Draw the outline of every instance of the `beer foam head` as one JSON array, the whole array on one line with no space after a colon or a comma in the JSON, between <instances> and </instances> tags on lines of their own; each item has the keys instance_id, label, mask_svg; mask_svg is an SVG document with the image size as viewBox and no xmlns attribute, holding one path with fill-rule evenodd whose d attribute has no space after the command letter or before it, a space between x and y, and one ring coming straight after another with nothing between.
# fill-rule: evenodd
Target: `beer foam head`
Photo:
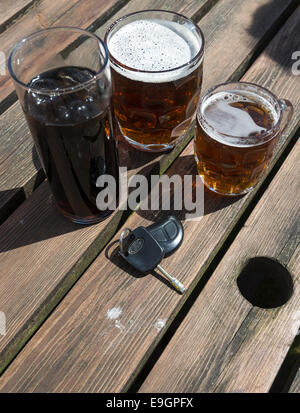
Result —
<instances>
[{"instance_id":1,"label":"beer foam head","mask_svg":"<svg viewBox=\"0 0 300 413\"><path fill-rule=\"evenodd\" d=\"M278 120L278 115L274 107L265 99L255 94L248 92L247 93L236 91L230 91L226 92L220 92L213 95L204 102L201 108L201 114L207 122L207 126L199 121L206 132L213 138L223 144L245 147L259 144L259 138L257 134L264 135L267 131L267 129L257 124L246 110L232 106L231 103L246 102L262 105L267 111L265 115L271 117L273 126Z\"/></svg>"},{"instance_id":2,"label":"beer foam head","mask_svg":"<svg viewBox=\"0 0 300 413\"><path fill-rule=\"evenodd\" d=\"M112 67L117 70L125 76L135 80L149 82L163 82L175 80L184 76L189 73L189 69L180 67L191 61L201 49L201 43L194 33L185 26L175 22L163 20L153 19L149 20L143 19L134 21L121 27L117 32L113 33L108 42L108 47L111 55L117 60L128 67L143 72L131 72L123 70L112 63ZM172 69L178 68L178 72ZM161 71L164 73L152 73Z\"/></svg>"}]
</instances>

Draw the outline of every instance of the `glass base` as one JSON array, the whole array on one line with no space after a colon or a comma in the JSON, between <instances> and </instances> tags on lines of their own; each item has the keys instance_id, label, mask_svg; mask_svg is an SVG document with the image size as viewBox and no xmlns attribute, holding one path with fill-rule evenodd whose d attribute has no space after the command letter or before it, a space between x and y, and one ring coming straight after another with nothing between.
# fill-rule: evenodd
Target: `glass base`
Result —
<instances>
[{"instance_id":1,"label":"glass base","mask_svg":"<svg viewBox=\"0 0 300 413\"><path fill-rule=\"evenodd\" d=\"M200 171L198 166L199 162L198 157L196 152L195 150L194 157L196 162L198 173L205 187L211 191L219 195L229 197L235 197L242 196L246 194L252 190L256 186L252 186L248 188L241 192L237 193L228 192L220 191L212 187L205 181L205 177Z\"/></svg>"},{"instance_id":2,"label":"glass base","mask_svg":"<svg viewBox=\"0 0 300 413\"><path fill-rule=\"evenodd\" d=\"M205 179L203 175L199 173L199 170L198 173L205 187L211 191L219 195L229 197L237 197L242 196L246 194L255 188L255 186L252 186L248 188L243 191L238 193L226 192L220 191L212 187L205 182Z\"/></svg>"},{"instance_id":3,"label":"glass base","mask_svg":"<svg viewBox=\"0 0 300 413\"><path fill-rule=\"evenodd\" d=\"M204 184L206 188L215 193L222 196L231 197L237 197L242 196L246 194L255 188L253 186L249 188L248 188L242 192L236 193L232 193L222 192L215 189L206 184L203 178L204 177L201 177Z\"/></svg>"},{"instance_id":4,"label":"glass base","mask_svg":"<svg viewBox=\"0 0 300 413\"><path fill-rule=\"evenodd\" d=\"M69 221L78 224L85 225L89 225L101 222L114 212L112 211L107 211L98 216L82 217L77 216L69 213L60 208L54 200L53 203L53 207L65 218Z\"/></svg>"},{"instance_id":5,"label":"glass base","mask_svg":"<svg viewBox=\"0 0 300 413\"><path fill-rule=\"evenodd\" d=\"M174 148L175 144L174 142L166 144L142 144L133 140L130 138L124 135L122 135L123 137L129 145L139 150L146 152L157 152L157 153L161 152L165 152L170 150Z\"/></svg>"}]
</instances>

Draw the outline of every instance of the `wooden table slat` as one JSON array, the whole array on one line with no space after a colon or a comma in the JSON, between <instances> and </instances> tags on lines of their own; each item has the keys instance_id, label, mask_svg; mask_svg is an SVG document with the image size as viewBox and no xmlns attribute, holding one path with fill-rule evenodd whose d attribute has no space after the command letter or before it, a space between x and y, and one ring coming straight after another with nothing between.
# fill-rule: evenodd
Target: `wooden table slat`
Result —
<instances>
[{"instance_id":1,"label":"wooden table slat","mask_svg":"<svg viewBox=\"0 0 300 413\"><path fill-rule=\"evenodd\" d=\"M5 29L7 25L12 23L14 19L18 18L23 13L38 0L16 0L12 1L8 0L2 0L0 3L0 33L5 30Z\"/></svg>"},{"instance_id":2,"label":"wooden table slat","mask_svg":"<svg viewBox=\"0 0 300 413\"><path fill-rule=\"evenodd\" d=\"M289 390L289 393L300 393L300 368L299 368L295 378L293 381L291 386Z\"/></svg>"},{"instance_id":3,"label":"wooden table slat","mask_svg":"<svg viewBox=\"0 0 300 413\"><path fill-rule=\"evenodd\" d=\"M43 177L43 173L35 150L33 146L31 135L20 106L19 102L16 102L0 116L0 129L2 138L0 144L0 224L9 216L14 209L24 201L40 183ZM166 10L173 10L184 14L190 17L197 16L201 17L216 2L213 0L190 0L183 3L181 0L147 0L142 2L139 0L132 0L114 15L106 22L105 27L100 28L96 33L103 38L106 29L116 18L134 11L140 10L144 8L162 8ZM89 14L81 21L76 20L71 24L85 27L100 15L95 13L93 5L88 0L87 5L90 9ZM71 10L80 16L78 5ZM71 11L68 10L61 19L67 19ZM60 24L66 24L64 20L55 21L55 25ZM103 7L100 9L98 4L97 10L99 14L104 11ZM19 38L22 38L22 32L17 31ZM34 30L27 27L28 34ZM12 85L10 81L9 91L12 91ZM117 5L123 2L115 2L113 3ZM88 24L84 24L89 16ZM2 80L6 82L7 78L5 76ZM12 45L15 40L10 39ZM105 21L105 16L102 16L102 20ZM47 11L48 21L50 18ZM25 17L30 20L30 16ZM18 164L18 168L14 167ZM53 15L55 19L55 13Z\"/></svg>"},{"instance_id":4,"label":"wooden table slat","mask_svg":"<svg viewBox=\"0 0 300 413\"><path fill-rule=\"evenodd\" d=\"M297 144L271 183L265 194L251 214L244 226L223 258L212 276L140 389L141 392L250 392L268 392L286 354L294 339L300 325L300 319L293 318L300 306L299 288L300 276L300 184L295 166L300 155L300 144ZM279 262L290 271L293 281L293 296L283 305L288 296L279 297L286 288L285 279L277 286L278 304L274 297L266 301L266 305L276 306L276 308L258 308L245 299L239 290L237 280L248 261L257 257L267 257ZM262 266L256 261L256 268L247 273L248 285L246 280L238 282L244 294L249 293L254 281ZM268 274L275 270L271 267ZM280 297L283 300L279 306ZM274 277L272 283L277 282Z\"/></svg>"},{"instance_id":5,"label":"wooden table slat","mask_svg":"<svg viewBox=\"0 0 300 413\"><path fill-rule=\"evenodd\" d=\"M203 20L200 25L203 29L206 39L206 48L210 51L205 55L203 92L216 82L225 81L232 78L237 80L250 62L258 47L262 47L263 42L278 24L281 19L293 5L294 1L281 0L276 2L269 11L268 0L253 1L250 5L242 0L229 0L217 3L211 11L208 18ZM4 221L9 215L25 198L29 196L34 188L41 182L43 174L34 150L30 133L18 102L15 102L0 118L0 129L2 138L0 144L0 223ZM149 0L141 2L140 0L132 0L119 11L95 32L102 38L106 29L116 18L128 13L145 8L157 8L170 9L184 14L191 18L203 16L216 1L210 0L191 0L183 2L179 0L166 1L160 0ZM254 25L254 16L259 15L259 10L263 10L267 7L268 19L262 24Z\"/></svg>"},{"instance_id":6,"label":"wooden table slat","mask_svg":"<svg viewBox=\"0 0 300 413\"><path fill-rule=\"evenodd\" d=\"M23 15L5 30L0 36L1 51L4 53L7 61L10 52L16 42L19 41L30 34L39 30L53 26L71 26L87 28L93 25L97 20L99 24L104 22L120 5L124 4L124 0L61 0L57 2L49 0L40 0ZM0 111L6 109L15 99L15 95L13 83L7 70L6 74L0 76Z\"/></svg>"},{"instance_id":7,"label":"wooden table slat","mask_svg":"<svg viewBox=\"0 0 300 413\"><path fill-rule=\"evenodd\" d=\"M2 308L9 313L8 321L13 326L10 333L0 341L1 358L0 363L0 371L24 343L63 295L76 280L113 235L119 222L124 215L119 211L102 223L82 229L78 226L67 223L52 209L48 185L44 183L0 228L1 236L1 258L6 269L5 280L2 276L2 292L3 296L0 300ZM162 173L173 160L180 149L180 145L170 155L159 157L132 150L125 144L120 142L119 146L120 158L130 167L132 172L137 168L147 174L146 165L151 169L161 161L160 169ZM1 161L5 166L2 170L8 180L10 170L16 183L15 165L10 158L8 162L5 155L8 146L0 147ZM17 139L17 147L25 147L18 155L17 162L27 180L28 164L22 158L22 152L27 150L31 150L31 146ZM19 274L23 267L27 267L28 262L27 282L25 287L21 278L19 283L15 281L15 274ZM7 128L13 119L22 116L17 114L17 109L12 107L3 116L8 116L7 123ZM5 293L13 288L16 304L6 302ZM13 141L12 130L8 128L7 141ZM32 290L37 292L34 301L28 300ZM162 7L164 2L155 0L153 7ZM4 187L1 198L5 197L11 190ZM194 3L198 14L198 7L203 7L203 1ZM128 6L118 13L126 13L131 11ZM38 260L39 265L31 268L32 261ZM182 7L181 1L177 1L178 12ZM15 248L19 248L18 258L15 259ZM41 227L47 228L43 237L41 234ZM57 242L55 236L60 236L60 243ZM57 261L63 263L62 267L58 267ZM137 6L135 1L130 7ZM19 137L22 128L17 131ZM248 54L248 48L243 54ZM6 157L9 159L9 150ZM81 237L80 231L85 234ZM60 230L56 231L56 225ZM89 245L85 244L88 239Z\"/></svg>"},{"instance_id":8,"label":"wooden table slat","mask_svg":"<svg viewBox=\"0 0 300 413\"><path fill-rule=\"evenodd\" d=\"M116 244L111 245L101 253L22 351L5 371L1 380L1 391L117 391L126 390L183 304L186 298L202 275L242 213L255 194L255 191L235 201L219 197L210 192L205 192L205 215L199 222L184 222L185 238L179 254L175 254L164 260L164 267L172 274L176 275L188 288L187 294L182 297L177 294L157 276L137 277L113 252ZM284 96L292 100L296 108L296 113L279 146L278 156L299 124L299 87L297 77L291 78L286 68L286 63L294 49L293 34L298 32L299 9L290 19L247 73L243 80L260 82L280 95L285 84ZM168 175L195 173L192 144L191 143L168 171ZM149 211L148 213L136 213L126 222L126 226L147 225L155 220L158 213ZM263 82L261 72L267 66L269 72L267 77ZM278 61L274 62L271 56L277 51ZM244 311L242 307L240 314L237 308L236 320ZM208 25L210 12L204 19ZM287 30L291 33L288 39L286 35ZM119 232L114 239L118 239Z\"/></svg>"}]
</instances>

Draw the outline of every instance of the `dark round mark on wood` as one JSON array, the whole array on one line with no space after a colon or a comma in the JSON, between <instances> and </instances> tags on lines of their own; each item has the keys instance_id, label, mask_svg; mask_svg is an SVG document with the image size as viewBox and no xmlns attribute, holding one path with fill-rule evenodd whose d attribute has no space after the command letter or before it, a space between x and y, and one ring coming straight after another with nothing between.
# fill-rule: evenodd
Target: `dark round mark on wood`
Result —
<instances>
[{"instance_id":1,"label":"dark round mark on wood","mask_svg":"<svg viewBox=\"0 0 300 413\"><path fill-rule=\"evenodd\" d=\"M289 300L293 293L293 280L288 270L278 262L272 259L265 257L256 257L250 259L245 266L237 279L237 284L240 291L244 298L246 299L254 306L267 309L281 306Z\"/></svg>"}]
</instances>

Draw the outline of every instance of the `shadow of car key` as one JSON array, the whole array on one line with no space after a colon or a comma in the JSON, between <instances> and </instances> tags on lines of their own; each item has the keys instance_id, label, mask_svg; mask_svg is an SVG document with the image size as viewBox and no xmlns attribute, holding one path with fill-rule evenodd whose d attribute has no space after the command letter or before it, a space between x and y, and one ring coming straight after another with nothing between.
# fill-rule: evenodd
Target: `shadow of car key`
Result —
<instances>
[{"instance_id":1,"label":"shadow of car key","mask_svg":"<svg viewBox=\"0 0 300 413\"><path fill-rule=\"evenodd\" d=\"M142 273L148 273L157 268L170 282L175 289L181 293L184 293L185 289L181 282L169 274L159 265L164 257L165 253L164 249L145 227L141 226L132 231L127 228L122 231L120 238L120 246L119 253L125 261L126 261L138 271ZM125 236L126 232L128 236Z\"/></svg>"}]
</instances>

